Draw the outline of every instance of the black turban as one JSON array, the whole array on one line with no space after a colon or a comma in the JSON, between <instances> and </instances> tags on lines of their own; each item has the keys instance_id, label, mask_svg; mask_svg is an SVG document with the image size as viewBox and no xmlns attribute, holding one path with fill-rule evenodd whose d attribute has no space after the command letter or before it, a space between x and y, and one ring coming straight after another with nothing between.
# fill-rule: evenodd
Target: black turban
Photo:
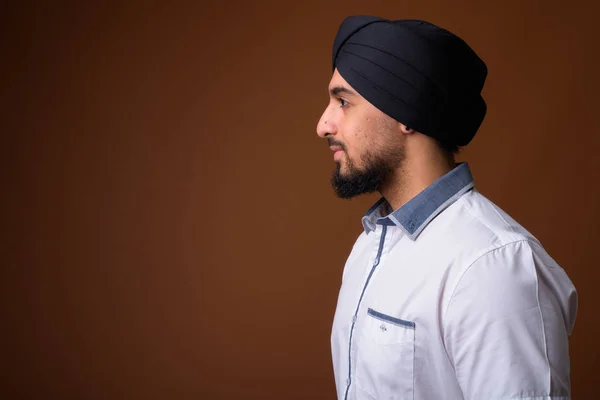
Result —
<instances>
[{"instance_id":1,"label":"black turban","mask_svg":"<svg viewBox=\"0 0 600 400\"><path fill-rule=\"evenodd\" d=\"M415 20L402 20L392 21L370 16L350 16L343 21L334 40L332 63L344 79L362 96L384 113L407 126L447 144L463 146L471 141L482 122L486 112L486 103L480 95L488 72L486 65L464 41L450 32L425 21Z\"/></svg>"}]
</instances>

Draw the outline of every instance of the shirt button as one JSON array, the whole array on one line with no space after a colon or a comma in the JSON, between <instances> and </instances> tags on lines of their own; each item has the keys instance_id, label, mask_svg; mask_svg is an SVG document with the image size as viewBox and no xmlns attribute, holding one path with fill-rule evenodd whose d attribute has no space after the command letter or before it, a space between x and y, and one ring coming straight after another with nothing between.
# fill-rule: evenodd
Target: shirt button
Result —
<instances>
[{"instance_id":1,"label":"shirt button","mask_svg":"<svg viewBox=\"0 0 600 400\"><path fill-rule=\"evenodd\" d=\"M352 323L355 323L357 319L357 317L355 314L352 318Z\"/></svg>"}]
</instances>

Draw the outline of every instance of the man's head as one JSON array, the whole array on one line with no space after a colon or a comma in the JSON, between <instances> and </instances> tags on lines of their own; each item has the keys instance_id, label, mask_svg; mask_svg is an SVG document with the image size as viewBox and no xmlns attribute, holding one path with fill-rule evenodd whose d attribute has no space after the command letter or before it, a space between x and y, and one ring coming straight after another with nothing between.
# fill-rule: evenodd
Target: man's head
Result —
<instances>
[{"instance_id":1,"label":"man's head","mask_svg":"<svg viewBox=\"0 0 600 400\"><path fill-rule=\"evenodd\" d=\"M335 155L337 167L332 180L334 188L340 197L347 198L379 189L394 171L400 170L412 143L434 144L440 151L452 154L471 140L482 122L487 107L480 94L487 72L486 66L465 42L448 31L426 22L413 20L389 21L377 17L357 16L346 18L342 23L335 38L332 61L333 74L329 87L330 102L317 126L318 135L327 139L332 150L341 149Z\"/></svg>"}]
</instances>

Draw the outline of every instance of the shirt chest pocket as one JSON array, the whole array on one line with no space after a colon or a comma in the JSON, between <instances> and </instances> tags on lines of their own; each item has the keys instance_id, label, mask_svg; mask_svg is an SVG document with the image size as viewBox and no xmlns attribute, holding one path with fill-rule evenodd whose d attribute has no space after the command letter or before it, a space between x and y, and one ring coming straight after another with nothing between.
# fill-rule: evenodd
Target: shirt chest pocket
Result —
<instances>
[{"instance_id":1,"label":"shirt chest pocket","mask_svg":"<svg viewBox=\"0 0 600 400\"><path fill-rule=\"evenodd\" d=\"M413 381L415 338L415 322L404 320L377 311L369 308L364 323L358 345L356 375L356 384L359 390L364 392L374 398L397 399L413 399Z\"/></svg>"}]
</instances>

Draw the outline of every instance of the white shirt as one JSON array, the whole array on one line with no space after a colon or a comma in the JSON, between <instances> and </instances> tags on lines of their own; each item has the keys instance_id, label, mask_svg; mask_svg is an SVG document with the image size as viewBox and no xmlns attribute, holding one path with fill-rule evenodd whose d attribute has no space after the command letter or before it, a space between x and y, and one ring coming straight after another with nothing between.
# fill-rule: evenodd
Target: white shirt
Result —
<instances>
[{"instance_id":1,"label":"white shirt","mask_svg":"<svg viewBox=\"0 0 600 400\"><path fill-rule=\"evenodd\" d=\"M564 271L546 252L535 238L507 214L473 188L473 181L467 164L463 163L438 180L401 208L392 213L388 203L382 198L363 217L364 232L358 238L345 265L331 337L334 372L339 399L490 400L504 399L553 400L570 399L568 336L573 328L577 306L576 290Z\"/></svg>"}]
</instances>

